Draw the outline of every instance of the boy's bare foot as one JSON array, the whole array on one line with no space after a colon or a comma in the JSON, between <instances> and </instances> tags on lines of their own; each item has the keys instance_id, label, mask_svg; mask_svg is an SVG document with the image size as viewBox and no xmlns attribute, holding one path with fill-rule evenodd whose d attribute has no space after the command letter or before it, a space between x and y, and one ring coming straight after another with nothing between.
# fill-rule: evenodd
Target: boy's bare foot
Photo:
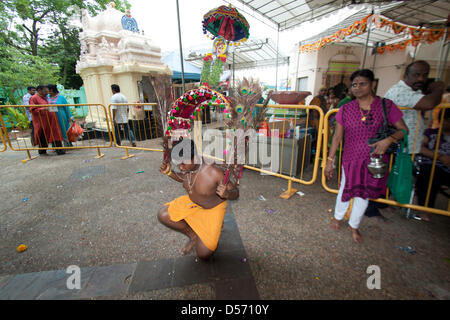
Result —
<instances>
[{"instance_id":1,"label":"boy's bare foot","mask_svg":"<svg viewBox=\"0 0 450 320\"><path fill-rule=\"evenodd\" d=\"M186 255L194 248L196 241L197 236L192 236L194 237L190 237L188 241L181 251L182 255Z\"/></svg>"},{"instance_id":2,"label":"boy's bare foot","mask_svg":"<svg viewBox=\"0 0 450 320\"><path fill-rule=\"evenodd\" d=\"M352 236L355 242L360 243L362 243L363 239L361 235L358 230L359 229L355 229L349 226L349 228L352 232Z\"/></svg>"},{"instance_id":3,"label":"boy's bare foot","mask_svg":"<svg viewBox=\"0 0 450 320\"><path fill-rule=\"evenodd\" d=\"M332 229L337 230L340 228L340 221L335 219L333 216L331 220L331 224L330 224Z\"/></svg>"}]
</instances>

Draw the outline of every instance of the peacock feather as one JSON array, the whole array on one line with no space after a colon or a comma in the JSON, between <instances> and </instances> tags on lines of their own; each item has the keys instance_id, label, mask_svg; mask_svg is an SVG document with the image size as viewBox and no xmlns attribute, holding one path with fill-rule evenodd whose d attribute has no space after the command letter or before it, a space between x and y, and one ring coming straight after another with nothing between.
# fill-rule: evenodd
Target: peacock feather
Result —
<instances>
[{"instance_id":1,"label":"peacock feather","mask_svg":"<svg viewBox=\"0 0 450 320\"><path fill-rule=\"evenodd\" d=\"M265 106L261 107L256 107L256 105L262 97L262 89L258 80L251 78L244 78L238 81L237 85L234 89L230 104L230 117L227 124L231 129L242 129L246 130L251 128L256 130L258 125L256 115L260 116L261 111L265 115Z\"/></svg>"},{"instance_id":2,"label":"peacock feather","mask_svg":"<svg viewBox=\"0 0 450 320\"><path fill-rule=\"evenodd\" d=\"M246 132L251 129L257 130L259 123L264 120L266 112L266 107L272 92L269 93L261 108L256 106L262 96L262 89L259 81L252 78L244 78L238 81L237 85L234 89L228 108L228 114L226 123L227 127L233 131L239 130L241 134ZM243 171L242 157L238 162L238 154L237 145L228 140L232 133L227 133L226 153L227 164L218 165L224 169L225 173L224 183L229 182L238 187ZM230 152L232 147L234 144L234 152ZM234 159L229 157L230 154L234 155ZM248 146L248 142L246 140L246 150ZM246 155L240 155L240 157L245 156ZM235 143L237 138L235 137Z\"/></svg>"}]
</instances>

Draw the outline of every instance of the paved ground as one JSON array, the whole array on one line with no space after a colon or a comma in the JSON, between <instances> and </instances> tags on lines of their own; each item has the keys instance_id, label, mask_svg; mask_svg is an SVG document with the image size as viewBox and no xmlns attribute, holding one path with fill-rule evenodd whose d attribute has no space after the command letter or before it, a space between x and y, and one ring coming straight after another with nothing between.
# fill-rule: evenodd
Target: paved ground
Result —
<instances>
[{"instance_id":1,"label":"paved ground","mask_svg":"<svg viewBox=\"0 0 450 320\"><path fill-rule=\"evenodd\" d=\"M0 152L0 299L378 299L450 299L450 281L450 218L434 215L430 223L405 219L399 210L386 208L383 212L389 219L389 224L367 218L363 220L360 230L364 237L364 244L355 244L345 227L338 231L332 231L328 225L336 196L325 191L318 180L313 186L294 185L306 195L295 195L287 201L278 197L288 183L283 180L246 170L242 181L240 199L230 204L218 250L211 262L196 261L195 255L180 257L179 250L187 240L181 235L168 230L157 222L156 212L166 202L184 193L181 186L158 172L162 154L155 152L137 152L134 158L121 160L125 150L106 149L104 158L95 160L96 150L77 150L60 157L52 153L24 164L25 152ZM67 290L65 269L72 264L81 267L82 290ZM366 272L369 265L379 265L381 272L381 290L370 290L365 286L369 276ZM16 247L24 242L29 250L17 254ZM413 255L398 248L410 246L417 252ZM259 200L261 194L266 200Z\"/></svg>"}]
</instances>

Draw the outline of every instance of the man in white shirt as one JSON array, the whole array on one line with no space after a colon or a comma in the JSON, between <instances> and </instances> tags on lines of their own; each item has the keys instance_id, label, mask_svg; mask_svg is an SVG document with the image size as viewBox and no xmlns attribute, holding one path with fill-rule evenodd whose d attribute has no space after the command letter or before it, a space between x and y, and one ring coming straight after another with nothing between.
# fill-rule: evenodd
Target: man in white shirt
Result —
<instances>
[{"instance_id":1,"label":"man in white shirt","mask_svg":"<svg viewBox=\"0 0 450 320\"><path fill-rule=\"evenodd\" d=\"M113 112L113 116L115 131L116 141L118 145L121 145L120 128L125 131L124 132L125 137L129 136L132 147L136 147L135 139L134 134L128 123L128 117L129 105L112 105L116 103L118 104L129 103L124 95L120 93L120 88L117 84L113 84L111 87L113 95L111 98L111 105L112 103L111 109Z\"/></svg>"},{"instance_id":2,"label":"man in white shirt","mask_svg":"<svg viewBox=\"0 0 450 320\"><path fill-rule=\"evenodd\" d=\"M439 81L430 83L427 88L428 77L430 69L430 65L425 61L419 60L408 65L405 71L404 80L401 80L387 91L385 97L393 101L397 106L410 108L413 110L402 110L403 114L403 118L409 130L408 137L408 150L409 154L413 154L420 153L425 127L424 118L419 114L423 111L431 110L441 103L443 93L445 87L443 82ZM428 214L417 214L424 220L429 221L430 219ZM416 127L419 119L420 119L416 142L414 141L416 134Z\"/></svg>"},{"instance_id":3,"label":"man in white shirt","mask_svg":"<svg viewBox=\"0 0 450 320\"><path fill-rule=\"evenodd\" d=\"M22 99L22 105L29 105L29 101L32 96L36 93L36 88L32 86L29 86L27 89L27 94L24 95ZM34 129L32 121L32 115L28 107L24 107L25 111L29 121L29 126L31 129L31 142L33 146L34 144Z\"/></svg>"},{"instance_id":4,"label":"man in white shirt","mask_svg":"<svg viewBox=\"0 0 450 320\"><path fill-rule=\"evenodd\" d=\"M420 111L425 111L433 109L441 102L444 89L444 83L440 81L433 82L426 88L430 69L430 65L425 61L419 60L408 65L405 71L404 80L400 80L399 82L389 89L384 98L392 100L397 106L410 108L415 110L402 110L403 114L403 118L409 130L408 136L409 148L409 154L420 153L420 151L425 127L423 117L421 118L417 135L417 139L414 150L413 149L416 132L416 126L419 119Z\"/></svg>"}]
</instances>

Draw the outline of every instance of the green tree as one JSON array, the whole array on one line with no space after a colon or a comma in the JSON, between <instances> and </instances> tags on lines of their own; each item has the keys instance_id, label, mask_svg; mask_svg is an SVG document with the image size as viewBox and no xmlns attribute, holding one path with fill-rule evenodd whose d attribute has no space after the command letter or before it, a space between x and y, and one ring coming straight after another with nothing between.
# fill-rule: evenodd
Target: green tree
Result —
<instances>
[{"instance_id":1,"label":"green tree","mask_svg":"<svg viewBox=\"0 0 450 320\"><path fill-rule=\"evenodd\" d=\"M68 24L62 23L58 27L49 37L45 42L45 43L40 50L40 56L44 57L58 64L61 84L66 88L70 88L79 89L83 84L80 76L76 74L75 67L80 54L79 28L68 28Z\"/></svg>"},{"instance_id":2,"label":"green tree","mask_svg":"<svg viewBox=\"0 0 450 320\"><path fill-rule=\"evenodd\" d=\"M3 0L0 3L0 45L11 46L27 56L31 55L44 57L43 62L47 60L57 63L59 67L62 84L66 87L79 88L82 79L75 73L75 65L80 53L80 46L78 35L80 30L70 26L70 19L80 15L81 9L87 9L92 16L105 9L111 0ZM127 0L115 0L116 8L123 12L131 6Z\"/></svg>"},{"instance_id":3,"label":"green tree","mask_svg":"<svg viewBox=\"0 0 450 320\"><path fill-rule=\"evenodd\" d=\"M91 14L96 15L100 10L104 10L110 1L106 0L85 1L81 0L2 0L3 5L3 9L6 9L6 15L12 16L18 18L13 31L10 27L9 33L12 37L7 35L8 41L16 47L27 50L34 56L38 55L40 41L45 40L40 38L44 32L43 27L53 30L61 26L67 19L80 12L80 9L88 9ZM116 0L116 9L124 11L126 7L129 7L129 3L125 0Z\"/></svg>"},{"instance_id":4,"label":"green tree","mask_svg":"<svg viewBox=\"0 0 450 320\"><path fill-rule=\"evenodd\" d=\"M33 84L35 85L40 84L57 83L59 79L59 69L57 65L49 62L44 58L26 54L15 48L4 46L0 46L0 88L2 88L8 99L10 104L20 104L21 97L17 94L19 90Z\"/></svg>"}]
</instances>

